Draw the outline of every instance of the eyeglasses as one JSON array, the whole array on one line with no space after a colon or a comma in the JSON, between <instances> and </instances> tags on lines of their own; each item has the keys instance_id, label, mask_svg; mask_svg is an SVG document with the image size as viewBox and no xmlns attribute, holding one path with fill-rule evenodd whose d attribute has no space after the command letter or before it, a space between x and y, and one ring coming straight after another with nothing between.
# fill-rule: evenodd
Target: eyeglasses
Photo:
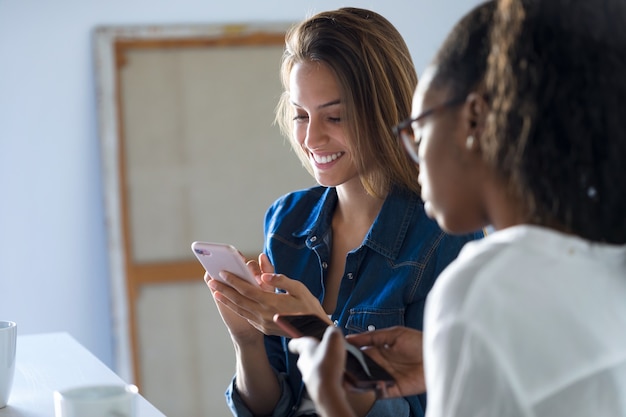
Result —
<instances>
[{"instance_id":1,"label":"eyeglasses","mask_svg":"<svg viewBox=\"0 0 626 417\"><path fill-rule=\"evenodd\" d=\"M393 132L414 161L419 164L421 160L418 154L419 143L421 139L421 134L417 139L412 125L429 116L453 106L461 104L467 99L463 98L455 98L425 111L414 118L409 117L395 126L393 128Z\"/></svg>"}]
</instances>

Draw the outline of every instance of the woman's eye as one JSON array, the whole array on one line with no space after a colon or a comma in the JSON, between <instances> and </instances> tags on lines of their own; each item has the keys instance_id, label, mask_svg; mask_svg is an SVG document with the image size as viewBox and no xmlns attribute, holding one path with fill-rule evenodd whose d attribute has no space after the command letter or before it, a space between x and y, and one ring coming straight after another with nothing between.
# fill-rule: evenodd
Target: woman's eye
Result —
<instances>
[{"instance_id":1,"label":"woman's eye","mask_svg":"<svg viewBox=\"0 0 626 417\"><path fill-rule=\"evenodd\" d=\"M333 123L337 123L341 122L341 118L339 117L328 117L328 120Z\"/></svg>"},{"instance_id":2,"label":"woman's eye","mask_svg":"<svg viewBox=\"0 0 626 417\"><path fill-rule=\"evenodd\" d=\"M296 115L293 119L294 121L299 122L305 121L308 120L308 115Z\"/></svg>"}]
</instances>

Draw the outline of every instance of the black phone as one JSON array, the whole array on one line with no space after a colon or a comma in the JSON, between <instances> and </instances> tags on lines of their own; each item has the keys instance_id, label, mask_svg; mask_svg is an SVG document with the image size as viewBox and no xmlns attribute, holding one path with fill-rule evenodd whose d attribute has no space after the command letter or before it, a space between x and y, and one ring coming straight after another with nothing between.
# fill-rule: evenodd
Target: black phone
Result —
<instances>
[{"instance_id":1,"label":"black phone","mask_svg":"<svg viewBox=\"0 0 626 417\"><path fill-rule=\"evenodd\" d=\"M395 384L394 378L387 371L364 352L357 347L345 341L347 351L345 376L350 383L356 388L364 390L380 389L382 383L386 388ZM274 321L293 338L305 336L311 336L321 340L329 324L315 315L287 315L275 314Z\"/></svg>"}]
</instances>

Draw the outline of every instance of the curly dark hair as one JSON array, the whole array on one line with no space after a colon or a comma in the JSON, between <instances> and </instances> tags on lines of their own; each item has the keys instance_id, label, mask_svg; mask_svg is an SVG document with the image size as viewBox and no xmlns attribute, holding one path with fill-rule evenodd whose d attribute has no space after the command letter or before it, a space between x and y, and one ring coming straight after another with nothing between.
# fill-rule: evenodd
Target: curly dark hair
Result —
<instances>
[{"instance_id":1,"label":"curly dark hair","mask_svg":"<svg viewBox=\"0 0 626 417\"><path fill-rule=\"evenodd\" d=\"M475 7L462 18L454 27L441 46L432 62L438 68L431 84L435 88L446 88L450 98L465 98L472 92L477 90L484 80L491 43L489 36L492 28L496 1L487 1Z\"/></svg>"},{"instance_id":2,"label":"curly dark hair","mask_svg":"<svg viewBox=\"0 0 626 417\"><path fill-rule=\"evenodd\" d=\"M626 114L622 106L626 104L626 2L622 0L501 0L496 15L487 79L487 90L492 99L493 117L482 140L483 150L494 167L508 182L526 206L529 222L559 229L592 241L620 244L626 243Z\"/></svg>"}]
</instances>

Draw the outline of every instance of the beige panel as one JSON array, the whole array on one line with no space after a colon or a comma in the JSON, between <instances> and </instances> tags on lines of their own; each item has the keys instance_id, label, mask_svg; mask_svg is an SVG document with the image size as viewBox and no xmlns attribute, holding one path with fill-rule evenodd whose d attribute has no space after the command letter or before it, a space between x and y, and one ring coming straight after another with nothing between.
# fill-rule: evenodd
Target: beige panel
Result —
<instances>
[{"instance_id":1,"label":"beige panel","mask_svg":"<svg viewBox=\"0 0 626 417\"><path fill-rule=\"evenodd\" d=\"M233 244L246 254L257 254L263 246L262 229L264 212L274 199L286 192L314 184L313 180L303 168L273 122L275 108L281 89L278 70L283 47L278 46L187 48L172 50L129 50L126 55L127 62L122 71L122 85L127 159L130 218L133 258L136 263L191 258L189 244L195 240L221 241Z\"/></svg>"},{"instance_id":2,"label":"beige panel","mask_svg":"<svg viewBox=\"0 0 626 417\"><path fill-rule=\"evenodd\" d=\"M208 289L204 283L181 283L143 286L137 302L139 345L139 350L142 361L142 394L167 416L199 416L226 417L231 415L226 405L224 392L234 373L234 359L233 346Z\"/></svg>"}]
</instances>

